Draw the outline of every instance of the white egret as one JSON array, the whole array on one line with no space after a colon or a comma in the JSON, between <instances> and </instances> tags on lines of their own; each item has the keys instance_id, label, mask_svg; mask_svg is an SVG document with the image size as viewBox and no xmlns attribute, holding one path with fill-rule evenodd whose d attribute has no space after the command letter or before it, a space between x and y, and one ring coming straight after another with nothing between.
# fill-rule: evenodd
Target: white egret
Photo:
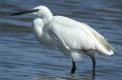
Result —
<instances>
[{"instance_id":1,"label":"white egret","mask_svg":"<svg viewBox=\"0 0 122 80\"><path fill-rule=\"evenodd\" d=\"M72 64L71 74L74 74L76 70L76 67L75 62L81 60L82 54L86 54L87 55L91 58L93 66L93 76L95 76L95 64L96 66L95 54L111 55L114 54L114 50L112 46L107 42L105 38L92 28L86 24L81 22L76 21L72 19L62 16L53 15L49 9L45 6L37 6L31 10L23 11L24 12L19 12L11 14L12 16L17 15L28 13L31 13L39 17L33 21L33 29L36 36L43 45L49 46L58 47L61 52L70 57L71 57L73 66Z\"/></svg>"}]
</instances>

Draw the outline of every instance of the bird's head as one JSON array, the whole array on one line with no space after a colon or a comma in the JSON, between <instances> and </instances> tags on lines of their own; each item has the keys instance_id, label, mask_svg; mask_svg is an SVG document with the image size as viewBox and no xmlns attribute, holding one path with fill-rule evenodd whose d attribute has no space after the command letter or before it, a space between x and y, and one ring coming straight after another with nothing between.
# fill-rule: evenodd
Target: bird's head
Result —
<instances>
[{"instance_id":1,"label":"bird's head","mask_svg":"<svg viewBox=\"0 0 122 80\"><path fill-rule=\"evenodd\" d=\"M42 18L47 18L52 16L52 14L50 10L45 6L38 6L31 9L27 10L26 10L19 12L11 14L11 16L20 15L30 13L38 16Z\"/></svg>"}]
</instances>

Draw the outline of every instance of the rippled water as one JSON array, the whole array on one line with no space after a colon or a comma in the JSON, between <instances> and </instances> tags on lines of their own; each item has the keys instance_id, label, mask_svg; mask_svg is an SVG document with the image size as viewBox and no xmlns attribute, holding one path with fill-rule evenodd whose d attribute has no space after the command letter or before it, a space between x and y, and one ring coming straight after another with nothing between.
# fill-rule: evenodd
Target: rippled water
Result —
<instances>
[{"instance_id":1,"label":"rippled water","mask_svg":"<svg viewBox=\"0 0 122 80\"><path fill-rule=\"evenodd\" d=\"M82 62L77 63L77 74L74 78L69 74L71 66L71 60L66 57L57 50L55 49L46 49L43 45L39 44L32 32L31 25L32 25L32 21L35 17L36 16L29 15L25 15L14 17L9 16L8 14L19 11L25 9L32 8L38 5L45 5L49 7L54 14L66 16L74 19L80 21L84 22L88 24L98 31L107 38L108 41L114 46L116 50L116 54L114 56L108 57L103 57L97 56L97 66L96 79L94 80L122 80L122 48L121 49L122 43L122 5L122 1L120 0L0 0L0 80L54 80L91 80L90 76L91 74L91 64L89 58L83 58Z\"/></svg>"}]
</instances>

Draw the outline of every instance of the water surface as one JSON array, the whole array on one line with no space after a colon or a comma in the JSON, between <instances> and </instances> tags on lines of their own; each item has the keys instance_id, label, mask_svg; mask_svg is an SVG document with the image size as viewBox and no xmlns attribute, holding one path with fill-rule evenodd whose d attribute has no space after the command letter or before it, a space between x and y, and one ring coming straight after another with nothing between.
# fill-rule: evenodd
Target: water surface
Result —
<instances>
[{"instance_id":1,"label":"water surface","mask_svg":"<svg viewBox=\"0 0 122 80\"><path fill-rule=\"evenodd\" d=\"M41 45L36 39L32 32L32 20L37 17L30 15L25 15L14 17L8 16L8 14L15 12L20 11L24 9L32 8L39 5L45 5L49 7L54 14L65 16L72 18L79 21L84 22L88 24L99 32L114 46L116 50L116 54L113 56L109 57L105 57L97 56L97 60L96 79L94 80L122 80L122 53L121 55L122 50L121 46L122 46L122 5L121 6L122 1L120 0L1 0L0 3L0 80L48 80L46 79L53 80L91 80L91 67L90 59L87 57L83 58L82 61L77 63L77 73L75 77L73 77L69 74L72 63L71 65L71 60L66 57L62 54L56 49L48 49Z\"/></svg>"}]
</instances>

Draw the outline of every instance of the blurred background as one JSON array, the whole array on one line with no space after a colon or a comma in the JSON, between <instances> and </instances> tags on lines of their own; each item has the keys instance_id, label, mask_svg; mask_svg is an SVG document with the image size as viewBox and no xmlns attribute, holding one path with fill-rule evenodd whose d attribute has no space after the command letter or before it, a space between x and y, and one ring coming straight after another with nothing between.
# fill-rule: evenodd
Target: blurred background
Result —
<instances>
[{"instance_id":1,"label":"blurred background","mask_svg":"<svg viewBox=\"0 0 122 80\"><path fill-rule=\"evenodd\" d=\"M24 9L29 9L39 5L44 5L48 7L54 14L59 15L66 16L85 23L89 25L100 33L112 44L115 49L116 50L115 55L108 57L103 57L97 56L97 65L96 76L96 80L122 80L122 26L122 0L0 0L0 80L36 80L39 78L40 80L44 80L45 78L52 79L52 77L65 80L72 80L70 73L71 65L71 60L62 54L56 49L48 49L43 46L38 42L33 34L32 29L32 20L36 18L36 16L30 15L13 16L9 16L9 14L20 11ZM77 63L77 75L76 80L92 80L89 77L91 74L92 65L89 58L87 57L82 59L82 61Z\"/></svg>"}]
</instances>

